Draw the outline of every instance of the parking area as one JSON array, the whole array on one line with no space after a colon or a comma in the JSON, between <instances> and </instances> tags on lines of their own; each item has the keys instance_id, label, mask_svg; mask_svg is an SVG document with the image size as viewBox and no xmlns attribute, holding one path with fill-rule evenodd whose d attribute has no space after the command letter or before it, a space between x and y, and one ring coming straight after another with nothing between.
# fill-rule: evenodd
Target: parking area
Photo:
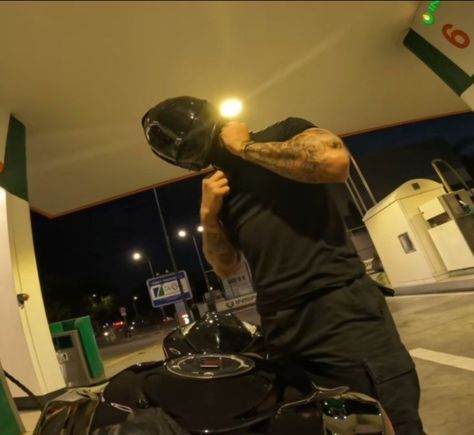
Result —
<instances>
[{"instance_id":1,"label":"parking area","mask_svg":"<svg viewBox=\"0 0 474 435\"><path fill-rule=\"evenodd\" d=\"M388 297L388 302L402 339L415 360L422 389L420 412L428 435L470 435L474 433L474 414L471 407L474 402L474 292L464 292L460 293L450 293ZM252 322L258 322L258 316L254 309L239 312L239 317Z\"/></svg>"},{"instance_id":2,"label":"parking area","mask_svg":"<svg viewBox=\"0 0 474 435\"><path fill-rule=\"evenodd\" d=\"M415 360L420 378L422 392L420 412L428 435L444 435L448 434L471 435L474 431L474 414L471 409L474 398L474 292L451 293L397 296L387 300L403 340ZM135 362L162 358L162 352L159 345L166 331L162 331L152 338L143 339L142 345L137 343L129 345L138 347L133 351L124 347L125 354L119 353L112 357L104 355L107 374L111 375ZM241 319L259 324L259 317L255 309L251 308L236 313Z\"/></svg>"}]
</instances>

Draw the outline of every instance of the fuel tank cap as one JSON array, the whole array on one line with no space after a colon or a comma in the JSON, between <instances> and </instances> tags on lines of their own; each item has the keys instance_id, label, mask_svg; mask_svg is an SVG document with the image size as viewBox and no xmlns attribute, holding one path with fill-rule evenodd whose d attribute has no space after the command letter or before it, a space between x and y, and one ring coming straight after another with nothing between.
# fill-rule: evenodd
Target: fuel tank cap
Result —
<instances>
[{"instance_id":1,"label":"fuel tank cap","mask_svg":"<svg viewBox=\"0 0 474 435\"><path fill-rule=\"evenodd\" d=\"M236 376L250 371L256 366L252 359L241 355L227 354L195 354L180 357L167 361L166 366L167 370L176 375L196 379L215 379Z\"/></svg>"}]
</instances>

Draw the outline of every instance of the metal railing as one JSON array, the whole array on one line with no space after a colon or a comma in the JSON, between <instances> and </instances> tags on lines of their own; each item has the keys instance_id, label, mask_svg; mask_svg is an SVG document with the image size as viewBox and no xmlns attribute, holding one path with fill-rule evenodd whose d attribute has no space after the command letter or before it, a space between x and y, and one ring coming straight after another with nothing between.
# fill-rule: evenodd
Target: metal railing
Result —
<instances>
[{"instance_id":1,"label":"metal railing","mask_svg":"<svg viewBox=\"0 0 474 435\"><path fill-rule=\"evenodd\" d=\"M348 190L362 218L370 207L374 206L377 202L363 174L353 156L349 153L351 165L355 170L365 189L369 197L371 204L367 205L363 198L363 197L354 180L350 174L345 184Z\"/></svg>"},{"instance_id":2,"label":"metal railing","mask_svg":"<svg viewBox=\"0 0 474 435\"><path fill-rule=\"evenodd\" d=\"M451 186L441 171L438 165L442 164L446 166L449 170L457 179L464 188L468 191L470 191L470 188L460 174L451 164L441 158L431 160L431 164L434 170L440 179L447 193L453 192Z\"/></svg>"}]
</instances>

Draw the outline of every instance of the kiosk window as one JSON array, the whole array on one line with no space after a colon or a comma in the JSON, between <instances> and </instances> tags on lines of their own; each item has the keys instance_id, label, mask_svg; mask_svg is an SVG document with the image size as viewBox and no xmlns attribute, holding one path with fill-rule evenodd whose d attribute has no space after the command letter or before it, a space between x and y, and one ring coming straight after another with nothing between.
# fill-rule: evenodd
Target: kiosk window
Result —
<instances>
[{"instance_id":1,"label":"kiosk window","mask_svg":"<svg viewBox=\"0 0 474 435\"><path fill-rule=\"evenodd\" d=\"M410 238L408 233L403 233L398 236L400 242L403 249L405 253L409 253L417 251L416 250L412 241Z\"/></svg>"}]
</instances>

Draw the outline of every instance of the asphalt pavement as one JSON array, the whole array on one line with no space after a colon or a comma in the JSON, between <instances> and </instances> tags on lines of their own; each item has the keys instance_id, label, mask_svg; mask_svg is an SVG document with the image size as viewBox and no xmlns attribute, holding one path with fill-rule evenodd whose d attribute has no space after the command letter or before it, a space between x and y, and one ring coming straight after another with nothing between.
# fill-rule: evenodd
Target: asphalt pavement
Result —
<instances>
[{"instance_id":1,"label":"asphalt pavement","mask_svg":"<svg viewBox=\"0 0 474 435\"><path fill-rule=\"evenodd\" d=\"M467 435L474 433L474 415L471 410L474 399L474 291L467 292L403 296L396 296L387 300L402 339L413 357L417 367L421 385L421 398L420 411L425 427L425 431L430 435L444 435L448 434ZM171 324L168 328L141 335L137 335L120 343L102 348L106 373L108 377L135 363L160 360L164 358L161 343L165 335L174 328ZM243 320L257 324L261 321L254 307L253 307L235 313Z\"/></svg>"}]
</instances>

